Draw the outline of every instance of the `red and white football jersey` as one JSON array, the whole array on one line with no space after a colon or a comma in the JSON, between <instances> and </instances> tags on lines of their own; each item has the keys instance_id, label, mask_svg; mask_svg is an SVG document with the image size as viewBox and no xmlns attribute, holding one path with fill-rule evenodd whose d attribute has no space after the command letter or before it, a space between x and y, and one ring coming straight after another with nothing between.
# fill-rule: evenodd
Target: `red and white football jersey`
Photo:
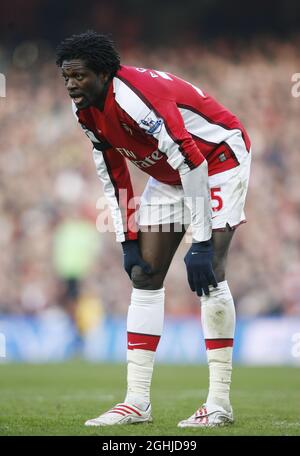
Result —
<instances>
[{"instance_id":1,"label":"red and white football jersey","mask_svg":"<svg viewBox=\"0 0 300 456\"><path fill-rule=\"evenodd\" d=\"M137 233L129 229L124 219L128 220L134 209L128 209L128 202L133 196L131 181L126 163L126 159L157 180L170 185L182 185L182 175L196 168L206 159L208 166L208 174L211 175L235 168L250 150L250 140L242 124L233 114L202 90L171 74L160 71L131 67L122 65L109 86L103 111L93 107L77 110L73 103L74 111L83 129L94 145L94 156L98 174L104 185L104 190L111 208L118 241L137 238ZM127 189L127 201L120 201L119 195L121 189Z\"/></svg>"}]
</instances>

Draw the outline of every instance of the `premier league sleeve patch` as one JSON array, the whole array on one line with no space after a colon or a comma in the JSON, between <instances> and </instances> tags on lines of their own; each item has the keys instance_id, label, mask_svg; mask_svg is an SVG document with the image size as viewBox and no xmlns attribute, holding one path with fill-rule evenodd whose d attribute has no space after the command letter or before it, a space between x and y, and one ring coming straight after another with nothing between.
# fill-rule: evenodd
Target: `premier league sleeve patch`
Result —
<instances>
[{"instance_id":1,"label":"premier league sleeve patch","mask_svg":"<svg viewBox=\"0 0 300 456\"><path fill-rule=\"evenodd\" d=\"M151 135L156 134L160 132L163 124L164 123L163 119L157 117L155 113L152 111L150 111L145 118L140 121L139 125L147 134Z\"/></svg>"}]
</instances>

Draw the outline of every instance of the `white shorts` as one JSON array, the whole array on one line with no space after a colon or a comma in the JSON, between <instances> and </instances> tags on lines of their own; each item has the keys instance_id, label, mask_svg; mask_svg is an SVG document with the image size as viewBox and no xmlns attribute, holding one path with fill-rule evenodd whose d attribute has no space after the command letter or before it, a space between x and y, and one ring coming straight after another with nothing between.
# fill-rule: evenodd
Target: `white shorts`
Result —
<instances>
[{"instance_id":1,"label":"white shorts","mask_svg":"<svg viewBox=\"0 0 300 456\"><path fill-rule=\"evenodd\" d=\"M244 208L249 179L251 158L251 152L245 156L245 160L238 166L232 169L213 175L209 177L209 184L211 192L212 216L212 226L213 230L224 230L228 224L232 229L240 224L246 222ZM141 198L138 216L138 225L143 226L170 225L171 223L190 226L190 212L184 201L184 194L182 186L173 186L162 183L150 176Z\"/></svg>"}]
</instances>

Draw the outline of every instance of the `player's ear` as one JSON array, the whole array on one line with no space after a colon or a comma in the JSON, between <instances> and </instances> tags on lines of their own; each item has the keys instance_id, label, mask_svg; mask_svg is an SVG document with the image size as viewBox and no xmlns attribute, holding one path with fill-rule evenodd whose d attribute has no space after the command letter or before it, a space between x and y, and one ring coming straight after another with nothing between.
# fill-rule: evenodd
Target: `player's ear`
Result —
<instances>
[{"instance_id":1,"label":"player's ear","mask_svg":"<svg viewBox=\"0 0 300 456\"><path fill-rule=\"evenodd\" d=\"M109 74L104 73L100 73L99 76L102 82L105 83L109 80Z\"/></svg>"}]
</instances>

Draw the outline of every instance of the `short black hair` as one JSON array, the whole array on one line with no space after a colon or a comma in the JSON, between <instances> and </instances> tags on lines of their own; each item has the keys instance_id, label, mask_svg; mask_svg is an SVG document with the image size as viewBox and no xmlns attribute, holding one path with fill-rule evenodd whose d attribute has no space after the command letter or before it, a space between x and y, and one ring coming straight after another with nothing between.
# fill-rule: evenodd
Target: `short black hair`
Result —
<instances>
[{"instance_id":1,"label":"short black hair","mask_svg":"<svg viewBox=\"0 0 300 456\"><path fill-rule=\"evenodd\" d=\"M79 59L83 60L89 69L93 70L96 74L103 73L110 74L112 78L120 67L120 57L111 38L107 35L98 33L92 30L88 30L85 32L77 35L75 34L62 41L58 46L56 50L56 62L57 66L61 67L64 60L68 60Z\"/></svg>"}]
</instances>

